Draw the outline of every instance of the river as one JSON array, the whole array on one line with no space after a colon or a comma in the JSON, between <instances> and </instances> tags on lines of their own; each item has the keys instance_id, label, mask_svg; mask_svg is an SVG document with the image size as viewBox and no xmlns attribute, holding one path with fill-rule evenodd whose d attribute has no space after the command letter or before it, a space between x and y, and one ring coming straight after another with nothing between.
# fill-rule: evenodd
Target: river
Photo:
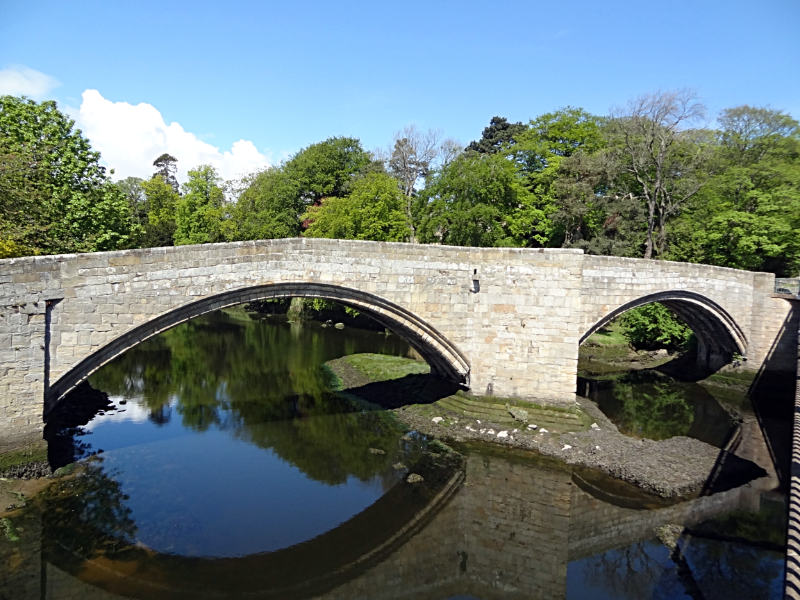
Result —
<instances>
[{"instance_id":1,"label":"river","mask_svg":"<svg viewBox=\"0 0 800 600\"><path fill-rule=\"evenodd\" d=\"M657 508L649 498L609 478L528 452L484 444L459 445L453 454L419 433L407 431L391 414L334 392L332 374L321 365L341 356L365 352L412 357L410 346L397 336L347 327L342 330L313 321L295 325L279 315L253 318L216 312L176 327L133 348L92 375L91 386L109 397L83 388L70 402L83 407L49 424L50 461L57 468L77 461L78 469L59 478L24 511L4 520L0 535L0 598L379 598L449 600L509 598L624 599L781 598L785 536L785 499L752 485ZM617 386L595 386L594 398L624 432L652 437L690 435L721 447L730 431L716 400L692 388L640 375ZM660 425L626 412L626 397L660 399ZM423 482L407 483L410 473L421 474ZM678 527L671 539L664 525Z\"/></svg>"}]
</instances>

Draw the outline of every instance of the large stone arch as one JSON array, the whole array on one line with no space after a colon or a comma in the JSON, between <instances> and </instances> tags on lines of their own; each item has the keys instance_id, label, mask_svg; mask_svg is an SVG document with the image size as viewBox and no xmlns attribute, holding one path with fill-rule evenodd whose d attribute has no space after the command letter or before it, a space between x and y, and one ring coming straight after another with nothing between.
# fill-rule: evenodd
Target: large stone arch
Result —
<instances>
[{"instance_id":1,"label":"large stone arch","mask_svg":"<svg viewBox=\"0 0 800 600\"><path fill-rule=\"evenodd\" d=\"M127 331L84 358L65 373L47 390L45 397L45 415L62 398L101 367L130 348L149 338L188 320L219 309L251 301L290 297L310 297L336 301L354 308L366 314L409 342L431 367L432 373L461 385L468 386L470 378L470 364L464 353L431 325L410 311L377 295L346 287L320 283L298 282L284 282L239 289L209 296L180 306Z\"/></svg>"},{"instance_id":2,"label":"large stone arch","mask_svg":"<svg viewBox=\"0 0 800 600\"><path fill-rule=\"evenodd\" d=\"M694 332L698 340L698 366L716 370L731 360L732 356L736 354L746 357L748 345L747 339L742 329L728 312L717 303L702 294L686 291L664 291L643 296L624 304L609 312L591 326L580 338L581 345L594 333L622 314L634 308L656 302L663 304L681 318Z\"/></svg>"}]
</instances>

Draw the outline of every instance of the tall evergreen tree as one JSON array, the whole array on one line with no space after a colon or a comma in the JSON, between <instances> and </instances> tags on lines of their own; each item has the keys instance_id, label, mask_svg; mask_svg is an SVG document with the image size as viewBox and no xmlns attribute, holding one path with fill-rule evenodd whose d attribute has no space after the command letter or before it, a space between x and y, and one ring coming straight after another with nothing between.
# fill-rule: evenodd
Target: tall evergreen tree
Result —
<instances>
[{"instance_id":1,"label":"tall evergreen tree","mask_svg":"<svg viewBox=\"0 0 800 600\"><path fill-rule=\"evenodd\" d=\"M484 128L481 139L470 143L465 150L482 154L491 154L499 152L515 143L518 136L525 132L527 127L520 122L510 124L506 118L496 116L491 119L488 127Z\"/></svg>"}]
</instances>

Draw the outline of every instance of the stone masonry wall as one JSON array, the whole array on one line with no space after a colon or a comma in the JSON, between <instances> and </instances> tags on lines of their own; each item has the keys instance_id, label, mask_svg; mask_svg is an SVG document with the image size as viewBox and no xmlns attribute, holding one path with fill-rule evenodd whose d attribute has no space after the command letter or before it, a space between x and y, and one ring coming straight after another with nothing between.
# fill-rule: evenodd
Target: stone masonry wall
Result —
<instances>
[{"instance_id":1,"label":"stone masonry wall","mask_svg":"<svg viewBox=\"0 0 800 600\"><path fill-rule=\"evenodd\" d=\"M582 286L582 333L588 330L611 311L647 295L659 292L688 291L703 295L726 310L749 338L752 327L752 312L754 293L754 273L727 268L695 264L660 261L645 261L641 259L586 255L584 259Z\"/></svg>"},{"instance_id":2,"label":"stone masonry wall","mask_svg":"<svg viewBox=\"0 0 800 600\"><path fill-rule=\"evenodd\" d=\"M14 304L9 303L0 306L0 454L41 440L45 369L45 330L46 302L39 301Z\"/></svg>"},{"instance_id":3,"label":"stone masonry wall","mask_svg":"<svg viewBox=\"0 0 800 600\"><path fill-rule=\"evenodd\" d=\"M576 251L459 248L330 240L282 240L0 260L0 307L35 304L54 298L61 299L51 310L50 379L53 385L83 359L106 348L109 343L136 327L199 299L242 289L240 301L252 299L245 292L252 287L278 283L331 284L378 296L417 315L468 356L470 385L478 393L489 391L500 395L536 397L552 402L569 403L573 397L582 255ZM26 384L21 372L9 371L6 386ZM480 292L471 292L474 275L480 281ZM197 315L186 312L168 326Z\"/></svg>"},{"instance_id":4,"label":"stone masonry wall","mask_svg":"<svg viewBox=\"0 0 800 600\"><path fill-rule=\"evenodd\" d=\"M566 406L574 401L580 338L599 320L631 301L656 292L679 290L698 294L728 313L748 345L748 368L759 369L779 333L788 313L778 315L771 293L772 276L707 266L611 257L584 256L579 250L466 248L409 244L293 238L288 239L0 260L0 447L40 436L45 397L51 403L120 352L151 335L210 310L268 296L283 285L281 295L315 295L343 300L366 310L409 339L439 373L465 379L473 393L520 397Z\"/></svg>"}]
</instances>

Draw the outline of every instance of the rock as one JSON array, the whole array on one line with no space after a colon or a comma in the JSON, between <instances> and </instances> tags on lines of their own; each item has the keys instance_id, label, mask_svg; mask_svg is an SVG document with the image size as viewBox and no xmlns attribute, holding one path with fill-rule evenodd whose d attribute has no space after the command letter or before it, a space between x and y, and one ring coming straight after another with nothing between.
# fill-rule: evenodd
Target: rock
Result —
<instances>
[{"instance_id":1,"label":"rock","mask_svg":"<svg viewBox=\"0 0 800 600\"><path fill-rule=\"evenodd\" d=\"M392 466L393 469L398 470L402 470L406 469L406 466L402 463L398 462L393 465Z\"/></svg>"},{"instance_id":2,"label":"rock","mask_svg":"<svg viewBox=\"0 0 800 600\"><path fill-rule=\"evenodd\" d=\"M406 479L407 482L412 484L417 483L424 481L423 477L418 474L414 473L410 473Z\"/></svg>"},{"instance_id":3,"label":"rock","mask_svg":"<svg viewBox=\"0 0 800 600\"><path fill-rule=\"evenodd\" d=\"M480 424L481 424L481 421L480 420L476 420L477 423Z\"/></svg>"},{"instance_id":4,"label":"rock","mask_svg":"<svg viewBox=\"0 0 800 600\"><path fill-rule=\"evenodd\" d=\"M591 429L595 430L599 430L601 428L596 424L598 423L592 423L591 425Z\"/></svg>"},{"instance_id":5,"label":"rock","mask_svg":"<svg viewBox=\"0 0 800 600\"><path fill-rule=\"evenodd\" d=\"M489 435L495 435L495 433L493 429L488 429L486 433Z\"/></svg>"},{"instance_id":6,"label":"rock","mask_svg":"<svg viewBox=\"0 0 800 600\"><path fill-rule=\"evenodd\" d=\"M345 325L342 323L337 323L333 326L337 329L344 329Z\"/></svg>"},{"instance_id":7,"label":"rock","mask_svg":"<svg viewBox=\"0 0 800 600\"><path fill-rule=\"evenodd\" d=\"M385 451L381 449L373 448L369 448L369 450L368 450L370 454L379 455L384 455Z\"/></svg>"},{"instance_id":8,"label":"rock","mask_svg":"<svg viewBox=\"0 0 800 600\"><path fill-rule=\"evenodd\" d=\"M523 409L515 407L509 406L507 403L506 408L509 413L516 420L523 422L527 422L529 417L529 413Z\"/></svg>"},{"instance_id":9,"label":"rock","mask_svg":"<svg viewBox=\"0 0 800 600\"><path fill-rule=\"evenodd\" d=\"M405 434L400 438L404 441L413 441L413 439L409 434Z\"/></svg>"},{"instance_id":10,"label":"rock","mask_svg":"<svg viewBox=\"0 0 800 600\"><path fill-rule=\"evenodd\" d=\"M432 422L436 423L437 424L443 421L443 417L434 417L433 419L432 417Z\"/></svg>"},{"instance_id":11,"label":"rock","mask_svg":"<svg viewBox=\"0 0 800 600\"><path fill-rule=\"evenodd\" d=\"M656 350L653 354L654 357L659 358L664 358L668 356L668 351L665 349L658 349L660 350Z\"/></svg>"},{"instance_id":12,"label":"rock","mask_svg":"<svg viewBox=\"0 0 800 600\"><path fill-rule=\"evenodd\" d=\"M543 428L539 430L541 434L545 433L549 433L550 432L546 429Z\"/></svg>"},{"instance_id":13,"label":"rock","mask_svg":"<svg viewBox=\"0 0 800 600\"><path fill-rule=\"evenodd\" d=\"M484 434L486 431L486 429L484 428L480 429L479 432L480 434Z\"/></svg>"},{"instance_id":14,"label":"rock","mask_svg":"<svg viewBox=\"0 0 800 600\"><path fill-rule=\"evenodd\" d=\"M677 545L677 541L684 531L684 527L677 524L667 524L663 526L655 528L655 532L657 536L668 549L674 551Z\"/></svg>"},{"instance_id":15,"label":"rock","mask_svg":"<svg viewBox=\"0 0 800 600\"><path fill-rule=\"evenodd\" d=\"M526 427L530 430L535 430L539 427L538 426L534 424L530 424Z\"/></svg>"},{"instance_id":16,"label":"rock","mask_svg":"<svg viewBox=\"0 0 800 600\"><path fill-rule=\"evenodd\" d=\"M571 445L567 445L565 444L562 449L562 451L565 451L572 448L572 446Z\"/></svg>"},{"instance_id":17,"label":"rock","mask_svg":"<svg viewBox=\"0 0 800 600\"><path fill-rule=\"evenodd\" d=\"M507 431L499 431L497 435L498 438L505 438L509 435Z\"/></svg>"}]
</instances>

